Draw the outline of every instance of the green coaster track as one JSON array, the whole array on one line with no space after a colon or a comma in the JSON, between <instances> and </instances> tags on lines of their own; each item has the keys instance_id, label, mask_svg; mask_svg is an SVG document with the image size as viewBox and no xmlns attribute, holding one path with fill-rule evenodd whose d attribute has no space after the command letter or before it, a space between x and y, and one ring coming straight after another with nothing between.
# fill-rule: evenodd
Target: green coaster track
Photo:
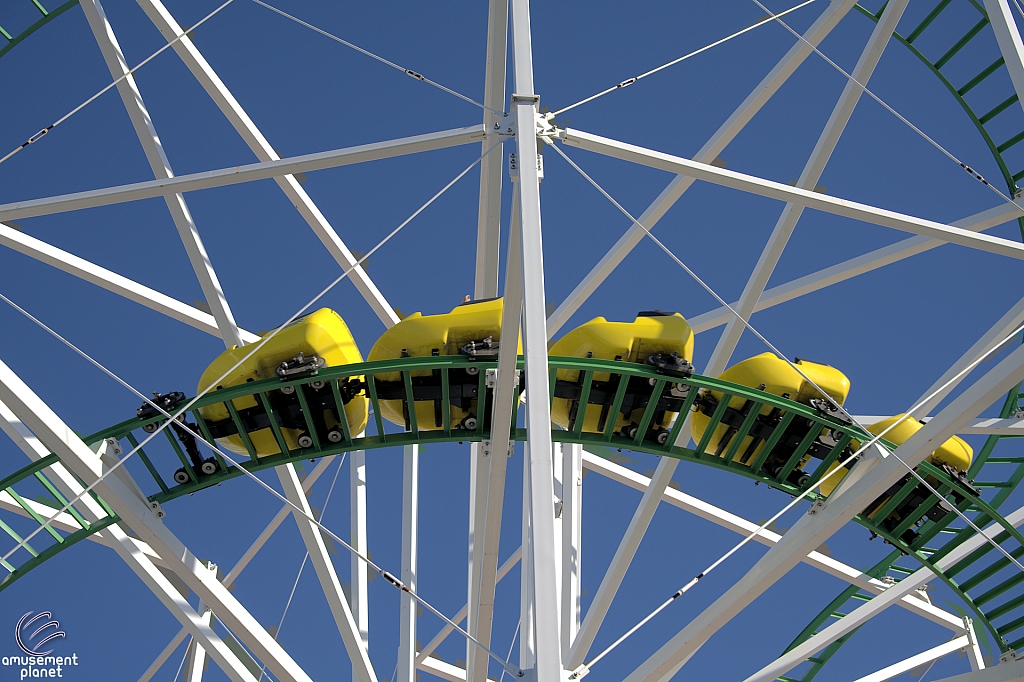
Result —
<instances>
[{"instance_id":1,"label":"green coaster track","mask_svg":"<svg viewBox=\"0 0 1024 682\"><path fill-rule=\"evenodd\" d=\"M36 12L40 15L38 19L25 28L18 30L9 25L4 26L4 18L0 12L0 37L3 41L0 45L0 58L30 35L44 26L57 17L78 4L78 0L69 0L48 11L39 0L21 0L22 4L31 4Z\"/></svg>"}]
</instances>

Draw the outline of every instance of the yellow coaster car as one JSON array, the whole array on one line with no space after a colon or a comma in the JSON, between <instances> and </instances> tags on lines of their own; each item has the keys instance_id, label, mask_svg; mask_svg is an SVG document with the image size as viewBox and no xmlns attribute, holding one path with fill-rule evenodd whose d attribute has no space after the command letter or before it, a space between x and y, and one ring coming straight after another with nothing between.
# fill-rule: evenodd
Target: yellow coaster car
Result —
<instances>
[{"instance_id":1,"label":"yellow coaster car","mask_svg":"<svg viewBox=\"0 0 1024 682\"><path fill-rule=\"evenodd\" d=\"M406 357L425 357L447 355L463 355L473 359L497 359L501 338L502 298L463 303L446 314L424 316L417 312L408 316L381 335L369 352L368 361L374 361ZM450 428L474 430L478 427L477 402L480 380L478 367L448 371L449 389ZM411 372L417 429L422 430L444 430L441 375L439 371L424 370ZM390 422L408 429L411 425L404 383L400 372L386 372L374 375L380 415Z\"/></svg>"},{"instance_id":2,"label":"yellow coaster car","mask_svg":"<svg viewBox=\"0 0 1024 682\"><path fill-rule=\"evenodd\" d=\"M609 322L603 317L598 317L569 332L550 348L549 356L592 358L650 365L669 375L685 379L692 375L693 331L681 314L661 311L645 311L639 313L633 322ZM630 379L618 415L609 415L623 375L607 373L594 373L590 392L582 416L582 432L603 433L612 418L616 434L635 439L639 424L652 396L653 384L640 377ZM557 370L551 416L552 422L568 430L576 428L580 417L580 402L584 372L576 370ZM672 382L661 396L645 437L664 445L669 434L669 427L685 400L690 385L682 382Z\"/></svg>"},{"instance_id":3,"label":"yellow coaster car","mask_svg":"<svg viewBox=\"0 0 1024 682\"><path fill-rule=\"evenodd\" d=\"M362 362L361 355L347 326L340 316L332 310L324 308L296 320L279 332L251 356L243 360L252 350L252 346L234 347L219 355L202 374L198 386L200 393L215 382L218 389L274 377L285 381L315 375L321 368ZM340 419L344 418L351 435L355 436L365 429L368 413L368 400L360 391L361 377L339 380L344 415L340 415L332 387L324 379L299 387L310 411L309 418L322 445L339 442L345 437ZM288 450L305 449L314 445L295 386L268 391L267 396ZM281 452L264 405L253 397L247 396L231 401L258 456L272 455ZM245 456L248 450L224 403L202 407L200 413L220 447Z\"/></svg>"},{"instance_id":4,"label":"yellow coaster car","mask_svg":"<svg viewBox=\"0 0 1024 682\"><path fill-rule=\"evenodd\" d=\"M925 511L922 507L932 494L923 484L919 485L895 507L879 524L888 531L893 531L913 516L915 526L926 518L937 521L943 518L950 512L932 499L933 505ZM926 461L944 471L969 491L978 494L967 479L966 474L973 460L973 449L962 439L954 435L927 457ZM905 414L899 414L866 427L874 436L884 433L881 438L898 446L902 444L923 427L922 423ZM863 512L867 517L877 521L876 516L913 475L908 474L868 506ZM822 495L831 495L846 474L845 470L824 480L820 488ZM899 538L910 545L918 535L913 529L906 529ZM937 491L941 484L934 476L923 477ZM965 498L955 491L952 496L958 505ZM860 447L860 443L852 441L854 451ZM828 471L835 469L838 464L833 464Z\"/></svg>"},{"instance_id":5,"label":"yellow coaster car","mask_svg":"<svg viewBox=\"0 0 1024 682\"><path fill-rule=\"evenodd\" d=\"M811 406L826 415L844 420L844 415L790 364L772 353L763 353L738 363L724 371L718 378ZM763 447L785 415L783 410L766 405L761 408L750 430L736 450L735 461L750 466L759 459ZM705 449L723 458L734 436L748 415L754 403L741 397L733 397ZM794 364L835 402L842 405L848 394L851 383L842 372L830 366L797 358ZM808 432L807 419L793 419L760 468L773 476L777 477ZM720 392L705 390L695 403L696 409L691 418L692 435L696 442L700 443L723 396ZM826 429L821 432L801 461L790 473L788 480L795 485L803 485L810 477L801 470L811 457L824 458L838 442L838 435Z\"/></svg>"}]
</instances>

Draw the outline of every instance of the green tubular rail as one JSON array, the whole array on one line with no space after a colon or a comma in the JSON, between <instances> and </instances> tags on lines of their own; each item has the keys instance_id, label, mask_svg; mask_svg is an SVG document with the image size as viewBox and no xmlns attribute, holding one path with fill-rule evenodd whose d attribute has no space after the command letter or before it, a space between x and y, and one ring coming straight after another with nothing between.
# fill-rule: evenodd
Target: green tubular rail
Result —
<instances>
[{"instance_id":1,"label":"green tubular rail","mask_svg":"<svg viewBox=\"0 0 1024 682\"><path fill-rule=\"evenodd\" d=\"M978 22L965 22L963 34L932 62L914 43L942 14L955 6L953 0L939 0L922 21L904 36L894 32L894 37L920 59L942 83L961 106L981 135L996 162L1008 190L1013 196L1018 190L1018 182L1024 178L1024 169L1012 172L1005 153L1024 140L1024 123L1014 124L1010 130L1021 130L998 144L986 125L1013 112L1019 117L1018 96L1011 88L1006 97L994 97L994 104L975 111L967 96L1005 66L1002 57L979 66L976 74L957 87L944 72L955 56L964 52L990 22L984 8L977 0L964 0L956 6L966 3L978 13ZM1006 612L990 603L1019 587L1021 580L1017 571L1003 571L1009 575L1000 582L998 573L1009 566L1009 561L993 550L998 557L985 553L966 558L937 576L947 584L956 585L955 591L994 638L1002 652L1024 646L1024 619L1006 621ZM961 523L951 520L937 523L929 521L921 529L917 543L927 551L895 551L864 572L872 577L899 580L920 567L920 561L951 550L965 538ZM976 458L968 475L988 499L990 510L998 509L1024 478L1024 457L992 457L993 450L1003 437L990 436ZM872 596L856 587L849 587L827 606L791 643L787 651L803 642ZM810 682L826 663L856 631L855 630L806 661L799 677L779 677L786 681ZM1018 385L1008 395L1000 416L1007 419L1019 410L1023 396ZM981 528L995 518L981 509L971 509L974 523ZM876 22L880 19L885 5L876 13L856 4L857 11ZM977 595L978 603L966 593L975 591L984 580L984 590ZM1017 221L1024 237L1024 217Z\"/></svg>"},{"instance_id":2,"label":"green tubular rail","mask_svg":"<svg viewBox=\"0 0 1024 682\"><path fill-rule=\"evenodd\" d=\"M51 10L47 10L39 0L22 0L24 4L31 3L35 11L40 14L40 18L26 28L17 33L13 34L4 28L2 15L0 17L0 58L32 34L60 15L78 4L79 0L69 0Z\"/></svg>"},{"instance_id":3,"label":"green tubular rail","mask_svg":"<svg viewBox=\"0 0 1024 682\"><path fill-rule=\"evenodd\" d=\"M52 526L46 526L46 534L40 534L34 544L27 542L6 560L0 560L0 565L6 573L0 572L0 590L4 589L46 560L74 544L120 520L101 499L94 495L106 513L105 517L93 523L87 522L72 504L65 513L79 528L70 532L60 530ZM68 501L46 477L42 471L59 462L58 456L51 454L14 473L0 481L0 502L20 507L23 515L42 527L45 521L38 508L39 503L56 511L66 505ZM24 542L24 538L1 519L0 528L13 543L10 547L0 546L0 556L5 555L18 545ZM32 500L26 488L29 483L37 490L40 485L53 499ZM44 540L50 543L44 548L39 548Z\"/></svg>"}]
</instances>

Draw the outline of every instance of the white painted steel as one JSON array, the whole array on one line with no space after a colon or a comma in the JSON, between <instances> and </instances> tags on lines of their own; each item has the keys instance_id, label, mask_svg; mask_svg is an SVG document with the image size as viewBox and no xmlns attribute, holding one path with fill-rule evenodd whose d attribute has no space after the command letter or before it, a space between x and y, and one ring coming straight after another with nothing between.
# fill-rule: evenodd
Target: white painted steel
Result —
<instances>
[{"instance_id":1,"label":"white painted steel","mask_svg":"<svg viewBox=\"0 0 1024 682\"><path fill-rule=\"evenodd\" d=\"M878 448L874 454L858 462L833 494L815 514L806 514L736 583L626 678L628 682L666 680L716 632L806 556L892 485L906 474L906 468L895 459L900 458L909 466L914 467L981 411L990 405L1024 377L1024 346L1016 350L957 397L931 421L895 451L895 457Z\"/></svg>"},{"instance_id":2,"label":"white painted steel","mask_svg":"<svg viewBox=\"0 0 1024 682\"><path fill-rule=\"evenodd\" d=\"M915 236L878 249L766 290L757 303L753 311L757 312L790 301L802 296L940 246L946 242L925 237ZM1006 203L954 222L950 225L972 231L983 231L1024 215L1014 204ZM696 334L727 323L734 315L726 308L722 307L696 316L688 320Z\"/></svg>"},{"instance_id":3,"label":"white painted steel","mask_svg":"<svg viewBox=\"0 0 1024 682\"><path fill-rule=\"evenodd\" d=\"M745 682L769 682L830 644L883 611L898 600L910 595L934 578L935 574L928 567L922 567L874 598L858 607L841 619L831 624L821 631L748 678ZM975 535L953 550L949 554L938 561L938 568L945 569L985 544L986 540L982 535ZM1024 523L1024 506L1004 517L1006 521L1016 527ZM983 529L984 535L991 538L1003 532L1001 526L993 523Z\"/></svg>"},{"instance_id":4,"label":"white painted steel","mask_svg":"<svg viewBox=\"0 0 1024 682\"><path fill-rule=\"evenodd\" d=\"M12 226L0 223L0 244L68 273L207 333L220 337L220 332L215 319L212 315L113 272L23 233ZM239 330L242 340L247 343L255 342L260 337L244 330Z\"/></svg>"},{"instance_id":5,"label":"white painted steel","mask_svg":"<svg viewBox=\"0 0 1024 682\"><path fill-rule=\"evenodd\" d=\"M475 582L470 588L469 633L483 645L490 647L507 464L512 445L511 434L518 347L523 306L523 264L521 254L521 228L517 210L513 208L509 234L502 318L502 341L500 346L496 382L493 394L491 421L491 440L477 446L475 455L477 459L474 502L477 509L470 508L474 525L471 535L471 580ZM467 673L471 682L482 682L486 677L489 659L485 651L467 639Z\"/></svg>"},{"instance_id":6,"label":"white painted steel","mask_svg":"<svg viewBox=\"0 0 1024 682\"><path fill-rule=\"evenodd\" d=\"M539 399L527 400L525 421L529 436L526 445L530 497L528 506L530 523L528 560L532 568L532 588L528 593L533 611L532 625L535 650L535 681L540 682L559 682L562 677L560 650L557 577L555 573L555 552L552 448L550 416L544 276L540 198L540 179L536 159L538 139L536 135L537 99L534 95L532 48L530 28L530 9L528 0L511 0L515 93L513 103L515 109L516 141L520 179L518 183L522 237L523 291L523 351L525 372L530 378L529 392ZM522 630L525 641L529 623L524 620Z\"/></svg>"},{"instance_id":7,"label":"white painted steel","mask_svg":"<svg viewBox=\"0 0 1024 682\"><path fill-rule=\"evenodd\" d=\"M183 679L187 682L202 682L203 673L208 661L206 652L199 642L193 639L187 648ZM197 612L201 614L200 618L208 627L212 621L213 613L202 602L199 602Z\"/></svg>"},{"instance_id":8,"label":"white painted steel","mask_svg":"<svg viewBox=\"0 0 1024 682\"><path fill-rule=\"evenodd\" d=\"M80 4L113 78L118 79L117 89L156 178L165 179L174 175L151 117L99 0L86 0ZM227 348L244 344L216 273L182 193L164 195L165 201L212 313Z\"/></svg>"},{"instance_id":9,"label":"white painted steel","mask_svg":"<svg viewBox=\"0 0 1024 682\"><path fill-rule=\"evenodd\" d=\"M562 460L561 483L561 639L563 661L568 661L570 651L581 625L582 506L583 459L585 455L581 444L564 443L560 444Z\"/></svg>"},{"instance_id":10,"label":"white painted steel","mask_svg":"<svg viewBox=\"0 0 1024 682\"><path fill-rule=\"evenodd\" d=\"M75 448L88 468L98 474L101 468L101 459L87 447L9 369L4 363L0 362L0 426L32 461L36 461L50 454L51 450L61 458L61 463L45 468L43 473L69 501L75 498L85 490L73 474L74 468L64 466L63 448L58 446L63 438ZM254 682L254 678L205 620L174 587L163 572L149 557L156 553L166 566L166 560L146 543L129 537L117 523L96 534L119 555L170 612L205 649L230 679L236 682ZM106 511L90 496L85 496L75 504L75 509L90 523L107 517ZM114 479L134 503L142 505L118 480ZM206 573L207 568L196 561L196 571ZM10 391L19 392L20 399L13 396Z\"/></svg>"},{"instance_id":11,"label":"white painted steel","mask_svg":"<svg viewBox=\"0 0 1024 682\"><path fill-rule=\"evenodd\" d=\"M833 0L827 8L786 54L752 91L694 157L695 161L711 164L753 117L770 99L813 51L810 45L817 46L855 5L855 0ZM645 232L634 223L551 315L548 321L548 332L552 337L644 237ZM695 178L681 175L674 178L637 221L650 230L691 186Z\"/></svg>"},{"instance_id":12,"label":"white painted steel","mask_svg":"<svg viewBox=\"0 0 1024 682\"><path fill-rule=\"evenodd\" d=\"M418 556L418 539L419 445L405 445L404 449L403 466L402 556L402 582L413 592L417 592ZM400 640L399 644L397 678L398 682L415 682L416 678L417 604L410 594L403 591L401 595L400 618Z\"/></svg>"},{"instance_id":13,"label":"white painted steel","mask_svg":"<svg viewBox=\"0 0 1024 682\"><path fill-rule=\"evenodd\" d=\"M977 634L977 628L972 619L968 617L964 617L966 632L969 638L969 644L965 649L972 671L984 670L987 667Z\"/></svg>"},{"instance_id":14,"label":"white painted steel","mask_svg":"<svg viewBox=\"0 0 1024 682\"><path fill-rule=\"evenodd\" d=\"M508 30L508 0L490 0L489 5L485 73L483 125L486 131L486 138L482 141L481 154L487 154L480 165L480 182L474 299L489 298L497 295L500 234L501 192L504 167L503 154L488 154L499 138L498 133L510 123L508 117L498 116L495 111L505 111L507 38Z\"/></svg>"},{"instance_id":15,"label":"white painted steel","mask_svg":"<svg viewBox=\"0 0 1024 682\"><path fill-rule=\"evenodd\" d=\"M376 682L377 678L367 652L367 647L342 588L321 530L311 519L314 515L293 464L289 463L275 468L285 496L293 506L293 515L312 564L352 665L354 679L360 682Z\"/></svg>"},{"instance_id":16,"label":"white painted steel","mask_svg":"<svg viewBox=\"0 0 1024 682\"><path fill-rule=\"evenodd\" d=\"M671 487L664 491L663 501L722 527L742 535L749 535L759 530L759 525ZM859 570L814 550L808 553L802 561L807 564L864 590L878 594L888 588L888 584L866 575ZM650 478L588 452L584 451L582 462L584 468L640 491L646 491L650 486ZM914 592L900 599L899 605L906 609L958 634L963 631L963 623L961 618L918 598ZM782 535L762 528L754 538L755 542L768 546L777 545Z\"/></svg>"},{"instance_id":17,"label":"white painted steel","mask_svg":"<svg viewBox=\"0 0 1024 682\"><path fill-rule=\"evenodd\" d=\"M848 80L797 181L796 187L813 192L853 113L863 91L861 86L868 83L910 0L892 0L886 4L881 18L876 24L852 74L854 80ZM712 354L709 365L716 367L727 364L746 327L745 322L749 320L804 210L801 204L787 203L772 232L745 286L735 310L739 317L731 316Z\"/></svg>"},{"instance_id":18,"label":"white painted steel","mask_svg":"<svg viewBox=\"0 0 1024 682\"><path fill-rule=\"evenodd\" d=\"M964 229L806 190L697 162L687 159L571 129L565 129L562 140L567 144L612 157L675 173L686 173L698 179L766 197L794 203L825 212L938 239L947 242L1019 259L1024 259L1024 245L1008 240L984 234L976 234Z\"/></svg>"},{"instance_id":19,"label":"white painted steel","mask_svg":"<svg viewBox=\"0 0 1024 682\"><path fill-rule=\"evenodd\" d=\"M1024 660L1012 660L984 670L971 672L942 679L936 682L1024 682Z\"/></svg>"},{"instance_id":20,"label":"white painted steel","mask_svg":"<svg viewBox=\"0 0 1024 682\"><path fill-rule=\"evenodd\" d=\"M368 556L367 521L367 487L365 451L360 450L349 453L350 491L350 544L359 555ZM350 607L365 648L368 650L368 592L369 566L353 553L350 557L350 580L349 593ZM363 437L362 433L355 437Z\"/></svg>"},{"instance_id":21,"label":"white painted steel","mask_svg":"<svg viewBox=\"0 0 1024 682\"><path fill-rule=\"evenodd\" d=\"M998 45L1011 81L1018 96L1018 103L1024 108L1024 45L1009 3L1005 0L984 0L984 5Z\"/></svg>"},{"instance_id":22,"label":"white painted steel","mask_svg":"<svg viewBox=\"0 0 1024 682\"><path fill-rule=\"evenodd\" d=\"M276 160L280 157L198 50L181 26L166 9L160 0L136 0L167 42L174 41L173 48L235 129L261 161ZM399 318L348 248L293 175L285 175L275 180L337 262L345 269L353 269L350 279L367 302L385 325L390 328Z\"/></svg>"},{"instance_id":23,"label":"white painted steel","mask_svg":"<svg viewBox=\"0 0 1024 682\"><path fill-rule=\"evenodd\" d=\"M966 634L952 640L910 657L866 676L858 678L855 682L883 682L913 670L918 667L939 659L951 653L963 650L970 645L970 639Z\"/></svg>"},{"instance_id":24,"label":"white painted steel","mask_svg":"<svg viewBox=\"0 0 1024 682\"><path fill-rule=\"evenodd\" d=\"M484 138L483 126L475 125L450 130L281 159L274 154L275 158L250 164L160 179L0 205L0 220L12 220L122 203L172 194L224 186L271 178L288 178L297 173L349 165L477 142ZM354 262L342 264L347 270Z\"/></svg>"}]
</instances>

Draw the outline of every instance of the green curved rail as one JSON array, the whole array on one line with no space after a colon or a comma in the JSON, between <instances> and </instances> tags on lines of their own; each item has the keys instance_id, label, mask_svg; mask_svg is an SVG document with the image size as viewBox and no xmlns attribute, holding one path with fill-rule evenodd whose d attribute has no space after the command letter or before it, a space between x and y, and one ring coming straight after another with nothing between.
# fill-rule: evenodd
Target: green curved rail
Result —
<instances>
[{"instance_id":1,"label":"green curved rail","mask_svg":"<svg viewBox=\"0 0 1024 682\"><path fill-rule=\"evenodd\" d=\"M46 526L46 532L37 534L35 538L5 560L0 560L0 566L7 572L0 580L0 590L5 589L41 563L74 544L120 520L99 497L93 495L107 514L104 518L92 523L87 522L72 504L65 513L79 528L73 531L63 531L53 526ZM55 511L67 505L67 500L48 479L42 471L60 462L58 456L51 454L25 467L0 481L0 506L10 505L19 507L33 529L44 524L43 505ZM10 547L0 546L0 557L24 541L22 535L0 519L0 529L11 543Z\"/></svg>"},{"instance_id":2,"label":"green curved rail","mask_svg":"<svg viewBox=\"0 0 1024 682\"><path fill-rule=\"evenodd\" d=\"M0 57L6 54L18 44L57 17L78 4L78 0L69 0L51 10L47 10L39 0L20 0L24 4L31 3L35 11L40 14L40 18L27 27L12 33L6 29L18 30L8 26L4 29L2 11L0 11L0 38L3 42L0 46Z\"/></svg>"}]
</instances>

